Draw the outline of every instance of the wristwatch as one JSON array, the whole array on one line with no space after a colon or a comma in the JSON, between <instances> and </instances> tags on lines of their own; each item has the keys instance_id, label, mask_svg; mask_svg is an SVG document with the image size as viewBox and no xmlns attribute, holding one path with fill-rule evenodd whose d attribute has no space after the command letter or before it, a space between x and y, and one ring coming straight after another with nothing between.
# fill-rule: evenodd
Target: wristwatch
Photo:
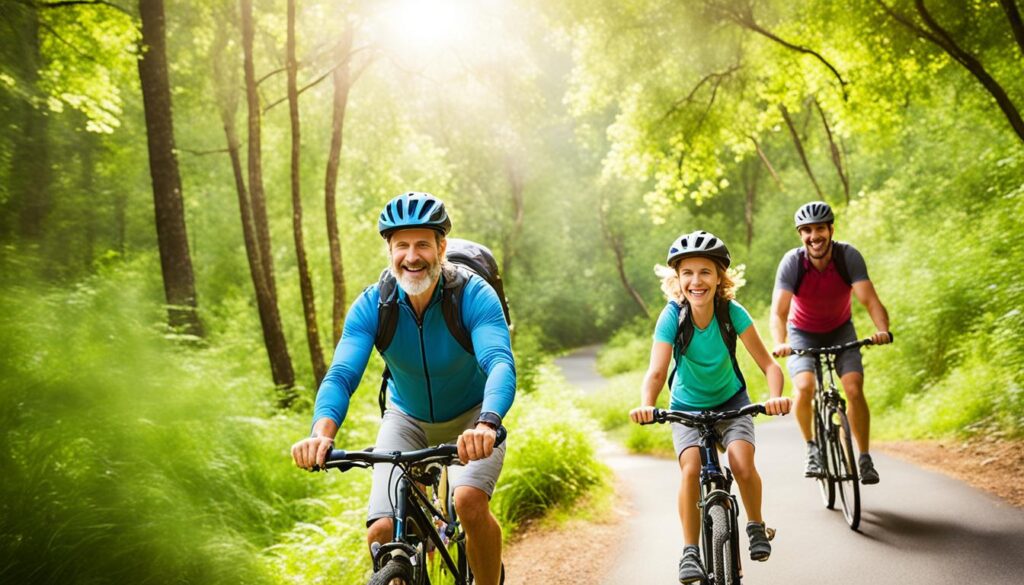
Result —
<instances>
[{"instance_id":1,"label":"wristwatch","mask_svg":"<svg viewBox=\"0 0 1024 585\"><path fill-rule=\"evenodd\" d=\"M474 425L483 423L491 427L496 431L501 426L502 418L495 413L491 412L482 412L478 417Z\"/></svg>"}]
</instances>

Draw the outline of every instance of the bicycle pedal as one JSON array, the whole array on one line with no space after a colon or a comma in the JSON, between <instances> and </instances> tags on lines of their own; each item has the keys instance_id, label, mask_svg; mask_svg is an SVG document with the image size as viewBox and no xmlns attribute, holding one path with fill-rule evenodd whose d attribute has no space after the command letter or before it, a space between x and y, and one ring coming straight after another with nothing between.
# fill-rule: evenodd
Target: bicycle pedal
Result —
<instances>
[{"instance_id":1,"label":"bicycle pedal","mask_svg":"<svg viewBox=\"0 0 1024 585\"><path fill-rule=\"evenodd\" d=\"M766 527L765 530L767 538L770 542L774 538L776 533L776 529L770 527Z\"/></svg>"}]
</instances>

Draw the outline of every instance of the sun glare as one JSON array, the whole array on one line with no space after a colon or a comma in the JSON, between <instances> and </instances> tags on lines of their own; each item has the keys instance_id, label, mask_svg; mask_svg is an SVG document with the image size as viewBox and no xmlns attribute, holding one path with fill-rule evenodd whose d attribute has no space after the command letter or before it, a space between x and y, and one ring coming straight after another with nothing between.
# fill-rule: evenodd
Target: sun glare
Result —
<instances>
[{"instance_id":1,"label":"sun glare","mask_svg":"<svg viewBox=\"0 0 1024 585\"><path fill-rule=\"evenodd\" d=\"M418 53L424 51L433 51L453 47L463 40L469 28L470 18L468 13L472 3L468 0L397 0L381 15L389 42L405 52Z\"/></svg>"}]
</instances>

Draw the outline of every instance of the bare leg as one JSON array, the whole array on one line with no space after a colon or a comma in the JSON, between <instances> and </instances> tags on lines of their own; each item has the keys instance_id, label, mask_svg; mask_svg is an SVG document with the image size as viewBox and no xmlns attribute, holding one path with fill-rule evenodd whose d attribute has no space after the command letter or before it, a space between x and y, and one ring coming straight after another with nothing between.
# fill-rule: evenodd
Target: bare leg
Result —
<instances>
[{"instance_id":1,"label":"bare leg","mask_svg":"<svg viewBox=\"0 0 1024 585\"><path fill-rule=\"evenodd\" d=\"M870 421L870 414L867 402L863 392L863 375L858 372L848 372L841 377L841 381L848 405L848 416L853 434L861 453L869 453Z\"/></svg>"},{"instance_id":2,"label":"bare leg","mask_svg":"<svg viewBox=\"0 0 1024 585\"><path fill-rule=\"evenodd\" d=\"M699 485L700 457L698 448L692 447L683 451L679 460L682 475L678 498L678 511L683 532L684 545L699 545L700 531L700 516L697 504L699 499L700 489Z\"/></svg>"},{"instance_id":3,"label":"bare leg","mask_svg":"<svg viewBox=\"0 0 1024 585\"><path fill-rule=\"evenodd\" d=\"M737 482L748 520L752 522L762 522L761 508L762 502L762 482L754 464L754 445L744 440L736 440L731 442L727 450L729 465Z\"/></svg>"},{"instance_id":4,"label":"bare leg","mask_svg":"<svg viewBox=\"0 0 1024 585\"><path fill-rule=\"evenodd\" d=\"M460 486L455 489L455 508L467 533L467 555L477 585L498 585L501 571L501 529L490 510L487 494L479 489L471 486Z\"/></svg>"},{"instance_id":5,"label":"bare leg","mask_svg":"<svg viewBox=\"0 0 1024 585\"><path fill-rule=\"evenodd\" d=\"M796 418L805 441L810 441L812 436L811 431L811 426L813 418L812 407L812 400L814 392L815 382L815 377L814 372L808 371L804 371L799 373L793 377L794 395L796 403L795 408Z\"/></svg>"}]
</instances>

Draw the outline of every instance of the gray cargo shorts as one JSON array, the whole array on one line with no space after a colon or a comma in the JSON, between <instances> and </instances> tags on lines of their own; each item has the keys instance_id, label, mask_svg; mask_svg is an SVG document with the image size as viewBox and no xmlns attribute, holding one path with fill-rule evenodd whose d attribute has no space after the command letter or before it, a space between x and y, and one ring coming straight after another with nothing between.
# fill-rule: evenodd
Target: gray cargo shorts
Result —
<instances>
[{"instance_id":1,"label":"gray cargo shorts","mask_svg":"<svg viewBox=\"0 0 1024 585\"><path fill-rule=\"evenodd\" d=\"M743 440L754 446L755 442L753 416L742 416L737 418L720 421L715 424L715 429L721 439L721 445L726 449L731 442L737 440ZM671 425L674 446L677 460L687 448L700 446L700 436L698 430L674 421ZM722 411L739 409L751 403L746 390L740 390L722 405L706 410Z\"/></svg>"},{"instance_id":2,"label":"gray cargo shorts","mask_svg":"<svg viewBox=\"0 0 1024 585\"><path fill-rule=\"evenodd\" d=\"M824 333L813 333L804 331L787 324L788 343L791 347L800 349L825 347L843 344L858 339L852 321L848 321L834 330ZM860 349L856 348L844 351L838 354L835 360L836 368L840 377L849 372L858 372L863 374L863 368ZM801 372L809 371L814 372L817 356L802 356L790 355L787 359L787 368L791 379Z\"/></svg>"},{"instance_id":3,"label":"gray cargo shorts","mask_svg":"<svg viewBox=\"0 0 1024 585\"><path fill-rule=\"evenodd\" d=\"M374 448L376 450L415 450L443 443L454 443L463 431L472 428L480 413L480 405L448 421L433 423L422 422L392 408L385 411ZM490 457L472 462L465 466L456 465L449 468L449 484L453 489L460 486L471 486L479 489L491 497L502 468L506 449L507 441L496 447ZM376 464L373 469L373 480L368 508L367 525L378 519L393 516L393 504L397 502L397 487L400 471L390 464Z\"/></svg>"}]
</instances>

